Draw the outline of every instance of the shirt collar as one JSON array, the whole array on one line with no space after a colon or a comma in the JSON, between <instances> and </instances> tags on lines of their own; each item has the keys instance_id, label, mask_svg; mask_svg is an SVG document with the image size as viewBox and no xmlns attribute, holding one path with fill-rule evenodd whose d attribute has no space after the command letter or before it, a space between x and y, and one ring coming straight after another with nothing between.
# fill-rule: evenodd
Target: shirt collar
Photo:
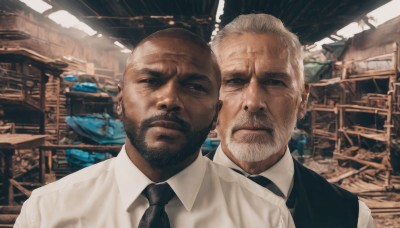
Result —
<instances>
[{"instance_id":1,"label":"shirt collar","mask_svg":"<svg viewBox=\"0 0 400 228\"><path fill-rule=\"evenodd\" d=\"M285 196L286 200L289 195L293 185L294 169L294 164L290 154L288 146L284 155L275 165L261 173L259 175L263 176L271 180L281 191ZM224 166L235 169L239 170L247 175L249 175L227 157L225 153L222 150L221 146L219 146L214 157L213 161Z\"/></svg>"},{"instance_id":2,"label":"shirt collar","mask_svg":"<svg viewBox=\"0 0 400 228\"><path fill-rule=\"evenodd\" d=\"M130 206L139 196L146 187L153 182L146 176L132 163L127 154L124 145L116 158L115 172L117 184L121 194L121 199L125 210L128 210ZM196 199L206 171L206 164L203 157L199 156L195 161L183 170L166 181L171 187L186 209L190 211Z\"/></svg>"}]
</instances>

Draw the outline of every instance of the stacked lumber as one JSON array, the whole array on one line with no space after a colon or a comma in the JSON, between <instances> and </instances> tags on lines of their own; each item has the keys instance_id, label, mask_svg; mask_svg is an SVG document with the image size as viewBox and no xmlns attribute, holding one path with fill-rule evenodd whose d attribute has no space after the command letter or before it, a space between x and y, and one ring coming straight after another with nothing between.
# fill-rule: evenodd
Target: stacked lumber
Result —
<instances>
[{"instance_id":1,"label":"stacked lumber","mask_svg":"<svg viewBox=\"0 0 400 228\"><path fill-rule=\"evenodd\" d=\"M15 222L20 212L22 207L20 206L0 206L0 227L2 228L13 227L13 225Z\"/></svg>"},{"instance_id":2,"label":"stacked lumber","mask_svg":"<svg viewBox=\"0 0 400 228\"><path fill-rule=\"evenodd\" d=\"M45 101L46 107L46 134L50 136L46 140L49 142L57 144L60 139L65 135L67 130L67 126L65 120L67 114L66 103L66 98L64 93L61 89L61 78L52 76L46 85L46 103Z\"/></svg>"}]
</instances>

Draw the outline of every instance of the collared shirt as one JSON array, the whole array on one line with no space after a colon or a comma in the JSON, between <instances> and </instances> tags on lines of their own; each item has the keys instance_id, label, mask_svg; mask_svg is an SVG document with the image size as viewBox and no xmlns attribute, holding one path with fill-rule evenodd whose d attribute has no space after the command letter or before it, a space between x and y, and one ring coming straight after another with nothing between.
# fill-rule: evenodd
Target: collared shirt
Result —
<instances>
[{"instance_id":1,"label":"collared shirt","mask_svg":"<svg viewBox=\"0 0 400 228\"><path fill-rule=\"evenodd\" d=\"M288 146L284 155L275 165L261 173L259 175L263 176L271 180L281 191L284 195L286 201L290 194L293 187L294 179L294 164ZM375 227L373 219L370 210L365 203L359 200L359 205L358 228L373 228ZM226 155L222 150L221 146L219 146L215 154L213 161L218 164L231 168L233 168L245 173L242 169L229 159Z\"/></svg>"},{"instance_id":2,"label":"collared shirt","mask_svg":"<svg viewBox=\"0 0 400 228\"><path fill-rule=\"evenodd\" d=\"M130 227L137 227L142 216L149 205L148 201L141 193L149 183L153 183L128 159L124 146L118 156L70 175L58 181L33 191L32 195L25 203L14 227L75 227ZM200 155L194 162L183 170L166 181L176 194L165 207L172 227L289 227L294 227L293 221L285 204L284 200L231 170L216 164Z\"/></svg>"}]
</instances>

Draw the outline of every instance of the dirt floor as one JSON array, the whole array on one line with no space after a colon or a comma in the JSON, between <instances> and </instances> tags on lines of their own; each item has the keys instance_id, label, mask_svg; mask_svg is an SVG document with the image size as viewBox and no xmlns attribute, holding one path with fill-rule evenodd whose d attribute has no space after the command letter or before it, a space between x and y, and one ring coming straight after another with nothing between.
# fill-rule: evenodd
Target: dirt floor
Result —
<instances>
[{"instance_id":1,"label":"dirt floor","mask_svg":"<svg viewBox=\"0 0 400 228\"><path fill-rule=\"evenodd\" d=\"M340 179L345 175L357 171L357 169L350 167L345 167L339 166L337 159L322 159L314 160L310 158L305 158L304 165L325 177L329 181L338 185L350 191L357 193L360 199L366 203L371 210L377 228L400 228L400 192L397 192L392 189L385 189L385 184L387 181L387 173L366 167L362 167L362 171L349 177ZM391 176L392 183L400 180L400 176Z\"/></svg>"}]
</instances>

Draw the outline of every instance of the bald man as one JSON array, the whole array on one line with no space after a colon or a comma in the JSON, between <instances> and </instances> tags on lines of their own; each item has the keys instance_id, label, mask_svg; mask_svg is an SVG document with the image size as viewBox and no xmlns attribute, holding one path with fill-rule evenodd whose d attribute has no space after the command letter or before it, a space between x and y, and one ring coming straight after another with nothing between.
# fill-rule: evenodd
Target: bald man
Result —
<instances>
[{"instance_id":1,"label":"bald man","mask_svg":"<svg viewBox=\"0 0 400 228\"><path fill-rule=\"evenodd\" d=\"M215 164L199 155L200 147L210 130L215 128L217 114L221 104L219 100L220 74L214 54L205 42L195 35L183 29L166 29L158 32L150 36L137 45L129 58L118 96L118 113L122 119L127 136L126 143L117 157L82 170L54 183L33 191L32 196L25 202L15 227L136 227L142 228L199 227L294 227L290 214L282 199L229 169Z\"/></svg>"}]
</instances>

